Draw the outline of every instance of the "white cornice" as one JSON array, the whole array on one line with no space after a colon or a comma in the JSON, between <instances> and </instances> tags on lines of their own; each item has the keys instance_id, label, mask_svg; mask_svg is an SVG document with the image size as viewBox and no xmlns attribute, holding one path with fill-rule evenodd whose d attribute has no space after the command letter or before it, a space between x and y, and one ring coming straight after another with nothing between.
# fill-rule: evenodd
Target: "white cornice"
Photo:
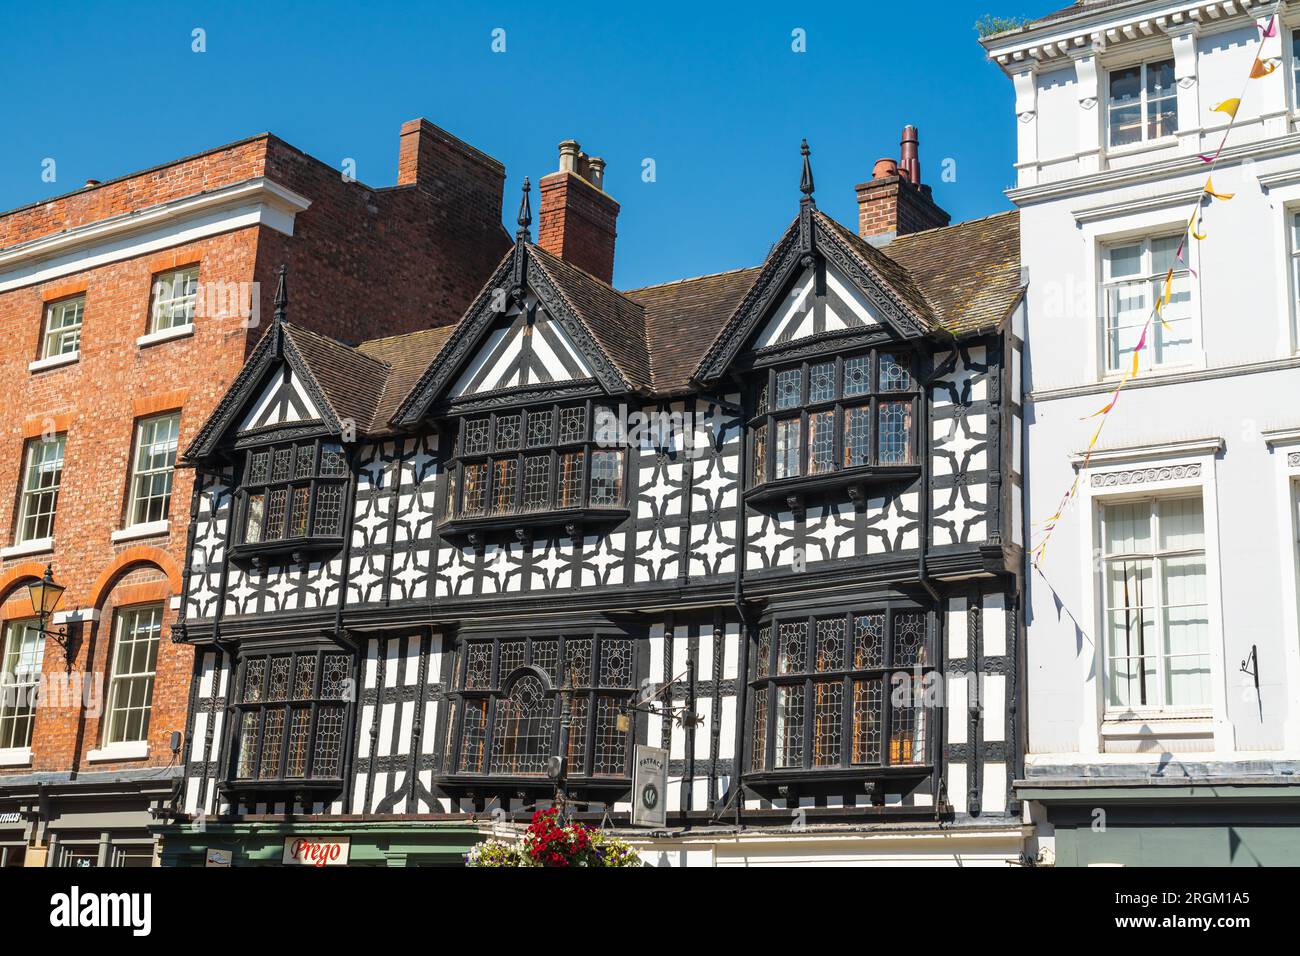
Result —
<instances>
[{"instance_id":1,"label":"white cornice","mask_svg":"<svg viewBox=\"0 0 1300 956\"><path fill-rule=\"evenodd\" d=\"M1261 430L1261 434L1267 446L1271 448L1300 443L1300 425Z\"/></svg>"},{"instance_id":2,"label":"white cornice","mask_svg":"<svg viewBox=\"0 0 1300 956\"><path fill-rule=\"evenodd\" d=\"M1115 169L1045 184L1007 190L1005 195L1019 206L1080 194L1099 192L1133 184L1148 183L1167 178L1196 173L1205 169L1205 163L1195 155L1174 157L1138 166ZM1246 159L1257 160L1300 152L1300 134L1294 134L1224 148L1220 162L1229 164Z\"/></svg>"},{"instance_id":3,"label":"white cornice","mask_svg":"<svg viewBox=\"0 0 1300 956\"><path fill-rule=\"evenodd\" d=\"M1186 206L1204 194L1202 189L1180 191L1159 196L1120 201L1076 210L1072 213L1076 223L1083 224L1095 222L1122 216L1177 206Z\"/></svg>"},{"instance_id":4,"label":"white cornice","mask_svg":"<svg viewBox=\"0 0 1300 956\"><path fill-rule=\"evenodd\" d=\"M0 292L132 257L248 225L265 225L292 236L294 217L309 207L311 200L263 176L243 182L140 209L0 250Z\"/></svg>"},{"instance_id":5,"label":"white cornice","mask_svg":"<svg viewBox=\"0 0 1300 956\"><path fill-rule=\"evenodd\" d=\"M1075 452L1070 455L1070 461L1078 467L1087 458L1090 465L1151 461L1155 459L1171 457L1204 456L1216 454L1224 448L1224 440L1216 435L1208 437L1096 449L1088 456L1086 452Z\"/></svg>"},{"instance_id":6,"label":"white cornice","mask_svg":"<svg viewBox=\"0 0 1300 956\"><path fill-rule=\"evenodd\" d=\"M981 42L990 58L1008 73L1023 69L1027 62L1068 62L1071 55L1085 49L1101 52L1111 48L1204 29L1234 28L1250 17L1267 15L1273 8L1272 0L1148 0L1144 2L1135 1L1128 4L1105 6L1041 24L985 38Z\"/></svg>"}]
</instances>

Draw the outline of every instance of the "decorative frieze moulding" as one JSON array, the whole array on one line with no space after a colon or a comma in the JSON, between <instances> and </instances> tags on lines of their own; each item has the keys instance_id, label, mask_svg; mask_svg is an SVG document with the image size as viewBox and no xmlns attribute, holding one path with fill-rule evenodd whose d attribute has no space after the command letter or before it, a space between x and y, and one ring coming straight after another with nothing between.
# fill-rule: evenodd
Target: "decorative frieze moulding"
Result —
<instances>
[{"instance_id":1,"label":"decorative frieze moulding","mask_svg":"<svg viewBox=\"0 0 1300 956\"><path fill-rule=\"evenodd\" d=\"M1131 485L1145 484L1173 480L1195 479L1201 477L1202 467L1200 463L1191 463L1094 474L1091 479L1092 488L1110 488Z\"/></svg>"}]
</instances>

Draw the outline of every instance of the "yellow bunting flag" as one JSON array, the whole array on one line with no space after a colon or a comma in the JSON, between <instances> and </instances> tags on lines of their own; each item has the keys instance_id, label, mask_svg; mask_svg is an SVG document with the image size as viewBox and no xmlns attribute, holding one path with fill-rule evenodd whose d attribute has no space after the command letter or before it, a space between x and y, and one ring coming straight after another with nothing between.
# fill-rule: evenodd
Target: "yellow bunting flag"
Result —
<instances>
[{"instance_id":1,"label":"yellow bunting flag","mask_svg":"<svg viewBox=\"0 0 1300 956\"><path fill-rule=\"evenodd\" d=\"M1205 193L1216 199L1225 201L1234 198L1235 194L1223 194L1216 192L1213 186L1212 178L1208 178L1205 188Z\"/></svg>"},{"instance_id":2,"label":"yellow bunting flag","mask_svg":"<svg viewBox=\"0 0 1300 956\"><path fill-rule=\"evenodd\" d=\"M1241 98L1230 98L1212 107L1212 111L1220 112L1224 113L1233 118L1235 118L1241 103Z\"/></svg>"},{"instance_id":3,"label":"yellow bunting flag","mask_svg":"<svg viewBox=\"0 0 1300 956\"><path fill-rule=\"evenodd\" d=\"M1250 78L1263 78L1274 72L1278 65L1276 61L1265 62L1258 58L1255 61L1250 74Z\"/></svg>"},{"instance_id":4,"label":"yellow bunting flag","mask_svg":"<svg viewBox=\"0 0 1300 956\"><path fill-rule=\"evenodd\" d=\"M1191 234L1196 240L1205 240L1208 236L1203 233L1197 232L1197 229L1202 227L1201 223L1198 223L1197 226L1192 227Z\"/></svg>"}]
</instances>

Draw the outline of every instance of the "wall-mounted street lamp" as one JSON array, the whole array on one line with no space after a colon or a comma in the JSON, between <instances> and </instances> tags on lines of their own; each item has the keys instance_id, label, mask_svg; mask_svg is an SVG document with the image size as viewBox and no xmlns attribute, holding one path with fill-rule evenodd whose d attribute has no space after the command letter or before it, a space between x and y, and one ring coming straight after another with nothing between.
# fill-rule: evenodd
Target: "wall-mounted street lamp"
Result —
<instances>
[{"instance_id":1,"label":"wall-mounted street lamp","mask_svg":"<svg viewBox=\"0 0 1300 956\"><path fill-rule=\"evenodd\" d=\"M42 578L32 583L28 587L33 610L38 616L38 631L43 637L52 638L63 648L67 667L70 671L76 654L76 649L68 635L66 627L53 630L47 628L46 624L57 608L67 587L54 582L52 575L52 566L48 564Z\"/></svg>"}]
</instances>

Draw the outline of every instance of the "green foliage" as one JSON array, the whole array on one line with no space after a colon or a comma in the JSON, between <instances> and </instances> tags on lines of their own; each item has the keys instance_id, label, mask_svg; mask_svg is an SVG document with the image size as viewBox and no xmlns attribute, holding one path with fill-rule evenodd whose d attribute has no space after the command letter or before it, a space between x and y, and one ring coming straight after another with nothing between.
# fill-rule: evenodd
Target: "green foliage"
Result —
<instances>
[{"instance_id":1,"label":"green foliage","mask_svg":"<svg viewBox=\"0 0 1300 956\"><path fill-rule=\"evenodd\" d=\"M975 28L981 38L985 38L1000 33L1018 29L1026 25L1030 20L1025 17L1002 17L989 14L985 14L975 23Z\"/></svg>"},{"instance_id":2,"label":"green foliage","mask_svg":"<svg viewBox=\"0 0 1300 956\"><path fill-rule=\"evenodd\" d=\"M486 840L474 846L464 857L468 867L638 867L643 865L638 853L625 841L596 828L589 828L580 823L563 823L553 808L535 813L530 824L519 843L513 844L493 839Z\"/></svg>"}]
</instances>

